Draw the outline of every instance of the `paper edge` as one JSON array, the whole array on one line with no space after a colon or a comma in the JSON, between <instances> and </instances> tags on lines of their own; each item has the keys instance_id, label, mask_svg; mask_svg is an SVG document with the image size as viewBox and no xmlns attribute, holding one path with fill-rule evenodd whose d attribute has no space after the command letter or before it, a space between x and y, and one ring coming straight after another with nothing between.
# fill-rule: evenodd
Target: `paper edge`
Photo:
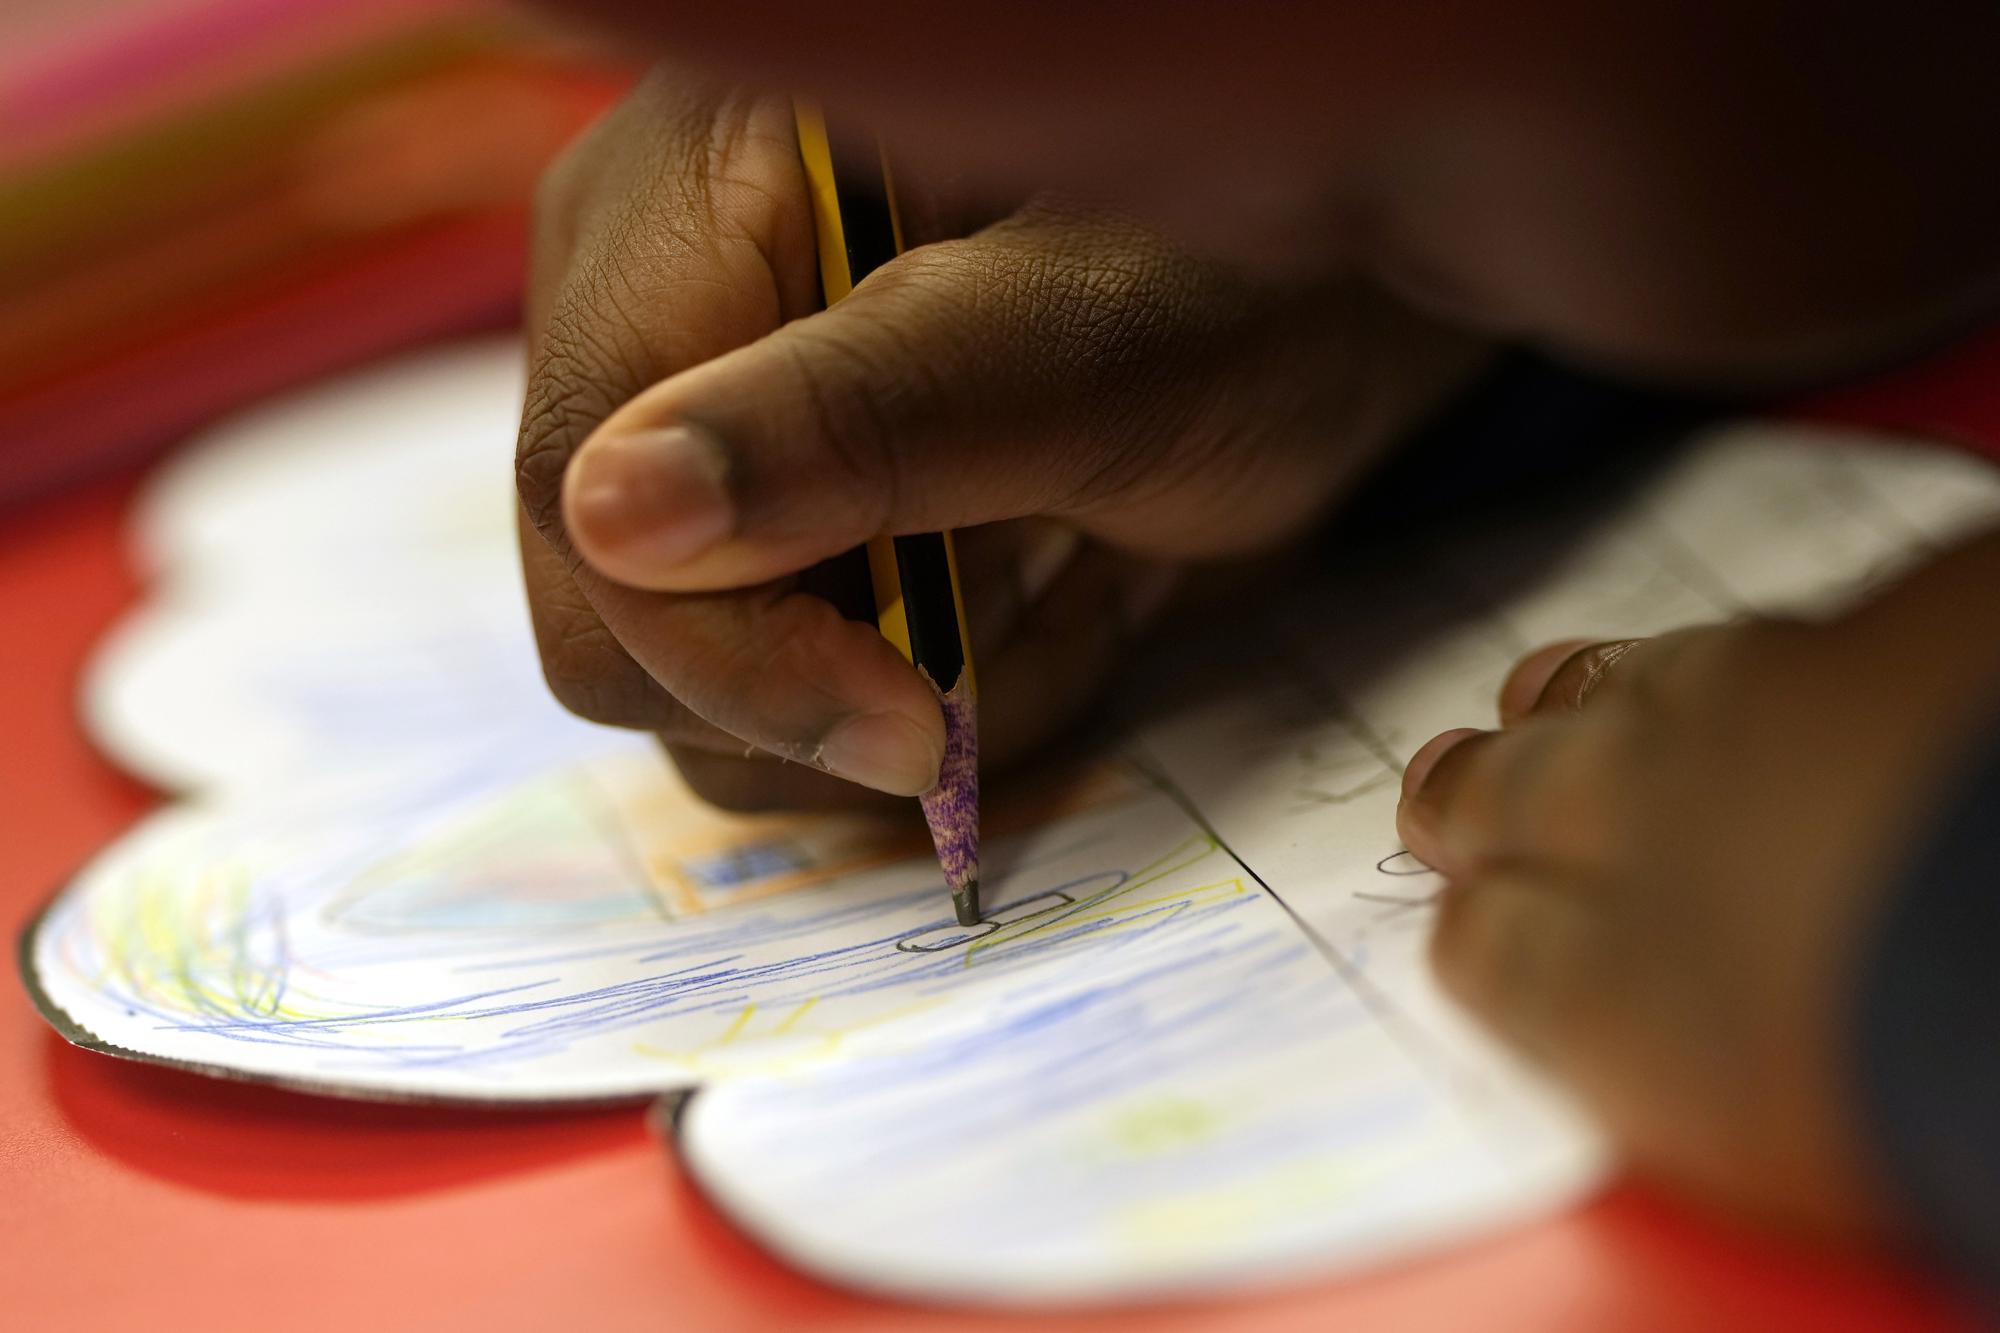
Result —
<instances>
[{"instance_id":1,"label":"paper edge","mask_svg":"<svg viewBox=\"0 0 2000 1333\"><path fill-rule=\"evenodd\" d=\"M798 1233L752 1225L738 1197L703 1171L697 1145L701 1134L689 1122L705 1083L659 1097L646 1114L695 1193L736 1233L785 1270L823 1285L912 1308L950 1308L998 1313L1054 1315L1194 1305L1219 1307L1252 1296L1274 1296L1396 1273L1412 1265L1444 1261L1478 1244L1500 1242L1519 1228L1559 1218L1603 1195L1617 1182L1616 1159L1601 1141L1568 1155L1549 1190L1528 1202L1509 1204L1510 1190L1495 1194L1496 1203L1431 1229L1421 1229L1332 1256L1301 1256L1226 1276L1124 1278L1100 1283L1063 1283L1034 1294L1004 1281L976 1289L954 1274L932 1282L895 1283L876 1268L844 1267L795 1242Z\"/></svg>"},{"instance_id":2,"label":"paper edge","mask_svg":"<svg viewBox=\"0 0 2000 1333\"><path fill-rule=\"evenodd\" d=\"M644 1106L663 1097L700 1086L660 1088L626 1094L594 1094L532 1098L401 1090L315 1080L159 1055L114 1043L93 1031L55 1001L44 984L36 962L37 948L49 917L79 886L98 858L94 856L48 896L16 934L16 968L30 1000L39 1015L69 1046L126 1061L239 1084L276 1088L296 1093L378 1105L434 1105L503 1112L567 1109L582 1111Z\"/></svg>"}]
</instances>

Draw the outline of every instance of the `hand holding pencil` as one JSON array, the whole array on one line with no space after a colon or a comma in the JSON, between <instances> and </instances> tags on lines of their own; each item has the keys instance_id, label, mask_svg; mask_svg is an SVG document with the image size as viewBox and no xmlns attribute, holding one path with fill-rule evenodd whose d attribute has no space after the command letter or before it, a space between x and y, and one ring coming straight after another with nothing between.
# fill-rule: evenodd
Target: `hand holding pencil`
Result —
<instances>
[{"instance_id":1,"label":"hand holding pencil","mask_svg":"<svg viewBox=\"0 0 2000 1333\"><path fill-rule=\"evenodd\" d=\"M1129 662L1132 637L1159 607L1180 562L1276 545L1311 523L1396 429L1465 373L1469 344L1363 294L1344 293L1303 308L1271 309L1235 279L1124 219L1034 203L963 238L928 243L886 263L834 308L823 310L814 222L789 100L729 98L661 77L648 81L559 164L544 188L530 299L531 372L518 461L529 597L547 676L557 696L586 718L658 732L697 791L731 808L893 806L937 787L948 745L938 691L871 623L845 618L820 590L821 565L883 534L953 531L980 696L979 759L990 776L1075 726Z\"/></svg>"}]
</instances>

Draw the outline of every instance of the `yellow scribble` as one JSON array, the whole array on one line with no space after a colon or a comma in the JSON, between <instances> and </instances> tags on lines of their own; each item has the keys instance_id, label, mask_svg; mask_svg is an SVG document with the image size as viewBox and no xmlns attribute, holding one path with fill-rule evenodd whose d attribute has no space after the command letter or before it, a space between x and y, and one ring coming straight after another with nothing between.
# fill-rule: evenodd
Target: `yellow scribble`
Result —
<instances>
[{"instance_id":1,"label":"yellow scribble","mask_svg":"<svg viewBox=\"0 0 2000 1333\"><path fill-rule=\"evenodd\" d=\"M811 997L794 1008L773 1030L773 1035L784 1035L808 1012L818 1004L820 997Z\"/></svg>"},{"instance_id":2,"label":"yellow scribble","mask_svg":"<svg viewBox=\"0 0 2000 1333\"><path fill-rule=\"evenodd\" d=\"M1121 883L1072 905L1012 921L966 946L964 966L971 967L982 955L1054 926L1067 926L1134 916L1149 908L1183 902L1190 906L1246 892L1240 878L1131 902L1129 896L1176 873L1191 868L1219 849L1213 837L1201 835L1186 840ZM1121 929L1134 920L1108 929Z\"/></svg>"},{"instance_id":3,"label":"yellow scribble","mask_svg":"<svg viewBox=\"0 0 2000 1333\"><path fill-rule=\"evenodd\" d=\"M1112 1141L1125 1152L1140 1156L1164 1155L1200 1145L1213 1138L1222 1118L1215 1108L1199 1100L1184 1097L1163 1096L1125 1107L1113 1113L1110 1128Z\"/></svg>"},{"instance_id":4,"label":"yellow scribble","mask_svg":"<svg viewBox=\"0 0 2000 1333\"><path fill-rule=\"evenodd\" d=\"M1126 1210L1114 1226L1115 1235L1152 1259L1166 1254L1203 1252L1216 1238L1284 1224L1301 1215L1336 1207L1361 1191L1379 1184L1412 1164L1434 1157L1438 1149L1434 1136L1413 1132L1394 1148L1373 1148L1289 1164L1254 1178L1145 1203Z\"/></svg>"},{"instance_id":5,"label":"yellow scribble","mask_svg":"<svg viewBox=\"0 0 2000 1333\"><path fill-rule=\"evenodd\" d=\"M849 1022L823 1025L804 1021L819 1003L819 997L811 997L792 1007L770 1027L760 1031L753 1029L754 1003L738 1013L714 1040L682 1050L640 1042L630 1046L634 1054L678 1065L700 1073L726 1065L731 1072L786 1073L809 1067L833 1055L847 1038L866 1029L877 1027L948 1003L944 997L934 997Z\"/></svg>"},{"instance_id":6,"label":"yellow scribble","mask_svg":"<svg viewBox=\"0 0 2000 1333\"><path fill-rule=\"evenodd\" d=\"M716 1044L718 1047L730 1045L743 1031L755 1013L758 1006L753 1002L746 1005L737 1017L725 1030Z\"/></svg>"},{"instance_id":7,"label":"yellow scribble","mask_svg":"<svg viewBox=\"0 0 2000 1333\"><path fill-rule=\"evenodd\" d=\"M96 982L113 978L132 995L165 1012L195 1017L281 1021L315 1017L286 1002L286 964L269 939L260 941L252 925L251 875L247 867L221 864L198 872L188 881L157 873L136 876L119 892L102 894L94 901L90 925L97 956Z\"/></svg>"}]
</instances>

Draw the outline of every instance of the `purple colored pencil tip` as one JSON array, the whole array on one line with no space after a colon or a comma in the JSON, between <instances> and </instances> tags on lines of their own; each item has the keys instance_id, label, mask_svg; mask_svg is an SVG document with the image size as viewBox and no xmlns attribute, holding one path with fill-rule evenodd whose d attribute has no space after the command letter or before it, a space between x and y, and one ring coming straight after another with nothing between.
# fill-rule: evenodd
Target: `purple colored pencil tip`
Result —
<instances>
[{"instance_id":1,"label":"purple colored pencil tip","mask_svg":"<svg viewBox=\"0 0 2000 1333\"><path fill-rule=\"evenodd\" d=\"M976 707L967 673L940 697L944 720L946 744L937 785L920 798L959 924L974 925L981 919L979 900L979 788Z\"/></svg>"}]
</instances>

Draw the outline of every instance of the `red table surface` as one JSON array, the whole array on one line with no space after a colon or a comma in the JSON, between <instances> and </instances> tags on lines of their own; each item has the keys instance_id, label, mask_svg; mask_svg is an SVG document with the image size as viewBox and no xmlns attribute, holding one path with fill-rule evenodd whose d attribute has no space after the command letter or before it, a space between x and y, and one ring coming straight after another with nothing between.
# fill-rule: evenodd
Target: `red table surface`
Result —
<instances>
[{"instance_id":1,"label":"red table surface","mask_svg":"<svg viewBox=\"0 0 2000 1333\"><path fill-rule=\"evenodd\" d=\"M39 1020L17 982L0 1003L0 1323L11 1329L463 1328L979 1328L1026 1324L1026 1319L893 1304L841 1291L791 1272L734 1231L700 1199L639 1111L518 1115L329 1102L109 1059L68 1047ZM1960 1327L1964 1320L1939 1290L1887 1264L1801 1253L1697 1216L1629 1182L1570 1215L1377 1275L1234 1300L1037 1318L1037 1329L1340 1328L1535 1330L1918 1329ZM121 537L138 478L129 474L1 518L0 544L0 909L14 934L69 872L158 799L94 755L73 716L74 682L93 642L139 592ZM1880 425L1915 419L1990 447L2000 436L2000 338L1826 408Z\"/></svg>"}]
</instances>

